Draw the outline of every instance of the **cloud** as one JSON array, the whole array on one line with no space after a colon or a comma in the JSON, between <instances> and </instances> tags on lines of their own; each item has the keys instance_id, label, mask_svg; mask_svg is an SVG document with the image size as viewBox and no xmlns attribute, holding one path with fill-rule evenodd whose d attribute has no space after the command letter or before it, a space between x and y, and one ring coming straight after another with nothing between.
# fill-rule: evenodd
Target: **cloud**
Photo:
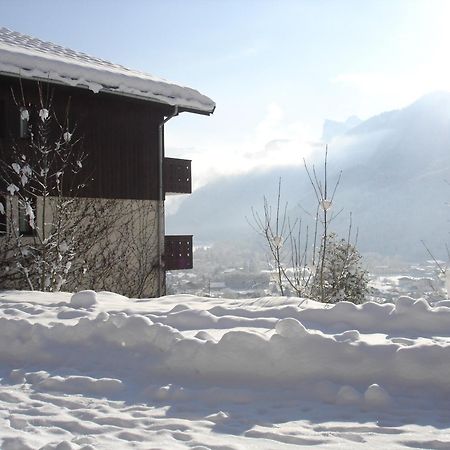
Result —
<instances>
[{"instance_id":1,"label":"cloud","mask_svg":"<svg viewBox=\"0 0 450 450\"><path fill-rule=\"evenodd\" d=\"M331 80L334 83L342 84L350 86L364 92L384 91L392 82L393 77L381 72L351 72L347 73L343 73L338 75Z\"/></svg>"},{"instance_id":2,"label":"cloud","mask_svg":"<svg viewBox=\"0 0 450 450\"><path fill-rule=\"evenodd\" d=\"M192 159L192 170L193 188L197 189L204 185L214 181L221 177L266 170L276 167L290 167L303 164L303 158L316 150L318 145L323 148L323 144L319 144L312 138L312 133L301 121L289 120L281 106L275 102L270 102L266 107L264 112L253 128L238 139L229 139L225 136L218 137L204 134L201 137L201 146L182 147L175 145L184 139L180 136L175 138L169 133L169 141L167 147L167 155L183 158ZM170 215L175 213L186 198L182 196L167 196L166 201L166 214Z\"/></svg>"},{"instance_id":3,"label":"cloud","mask_svg":"<svg viewBox=\"0 0 450 450\"><path fill-rule=\"evenodd\" d=\"M362 111L358 111L359 114L366 114L372 115L374 107L378 110L396 109L400 106L406 106L425 94L435 91L450 91L450 63L446 63L446 59L442 59L440 66L423 64L413 69L409 69L401 72L377 71L366 71L342 73L331 79L331 83L343 86L352 90L356 90L360 98ZM368 105L370 109L364 110L364 105Z\"/></svg>"},{"instance_id":4,"label":"cloud","mask_svg":"<svg viewBox=\"0 0 450 450\"><path fill-rule=\"evenodd\" d=\"M293 121L285 115L283 108L275 102L270 102L251 130L237 137L217 136L203 134L199 145L184 154L181 148L171 144L182 139L179 135L177 139L168 140L167 154L192 159L194 189L214 180L218 177L246 173L256 170L264 170L276 166L289 166L302 164L302 158L310 153L312 149L311 132L300 121Z\"/></svg>"}]
</instances>

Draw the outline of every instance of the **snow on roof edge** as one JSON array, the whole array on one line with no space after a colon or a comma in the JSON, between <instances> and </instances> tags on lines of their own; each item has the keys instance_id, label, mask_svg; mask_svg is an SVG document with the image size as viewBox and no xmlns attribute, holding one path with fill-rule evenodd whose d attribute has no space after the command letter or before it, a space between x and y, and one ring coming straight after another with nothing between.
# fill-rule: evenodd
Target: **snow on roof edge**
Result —
<instances>
[{"instance_id":1,"label":"snow on roof edge","mask_svg":"<svg viewBox=\"0 0 450 450\"><path fill-rule=\"evenodd\" d=\"M5 28L0 28L0 73L23 78L44 80L70 86L87 88L95 92L106 92L176 106L186 111L205 114L210 114L214 112L215 104L210 98L191 88L183 86L114 64L46 42L41 41L19 33L13 32Z\"/></svg>"}]
</instances>

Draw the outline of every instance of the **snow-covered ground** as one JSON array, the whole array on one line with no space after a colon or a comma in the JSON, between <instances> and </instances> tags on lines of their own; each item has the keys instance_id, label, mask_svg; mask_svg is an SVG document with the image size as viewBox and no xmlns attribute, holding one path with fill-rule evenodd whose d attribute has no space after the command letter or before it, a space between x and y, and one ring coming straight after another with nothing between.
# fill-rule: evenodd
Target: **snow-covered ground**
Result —
<instances>
[{"instance_id":1,"label":"snow-covered ground","mask_svg":"<svg viewBox=\"0 0 450 450\"><path fill-rule=\"evenodd\" d=\"M426 301L400 297L395 305L370 303L358 307L344 301L330 308L305 299L265 298L251 300L228 300L179 295L147 300L133 300L111 293L48 294L32 292L0 292L0 446L2 450L53 449L176 449L215 450L284 449L308 447L342 449L409 448L450 449L450 302L441 302L430 307Z\"/></svg>"}]
</instances>

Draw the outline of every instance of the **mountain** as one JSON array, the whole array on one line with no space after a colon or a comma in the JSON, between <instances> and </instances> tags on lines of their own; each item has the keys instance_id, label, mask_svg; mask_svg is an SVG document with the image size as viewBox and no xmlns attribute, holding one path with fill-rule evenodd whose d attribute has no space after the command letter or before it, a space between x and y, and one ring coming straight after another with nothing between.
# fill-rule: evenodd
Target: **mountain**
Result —
<instances>
[{"instance_id":1,"label":"mountain","mask_svg":"<svg viewBox=\"0 0 450 450\"><path fill-rule=\"evenodd\" d=\"M344 122L340 122L332 120L326 119L324 122L322 134L322 141L326 142L330 142L334 138L343 134L360 124L363 121L356 116L351 116Z\"/></svg>"},{"instance_id":2,"label":"mountain","mask_svg":"<svg viewBox=\"0 0 450 450\"><path fill-rule=\"evenodd\" d=\"M358 248L363 252L370 252L412 260L424 259L428 256L420 241L424 239L436 255L443 258L445 242L449 240L450 222L450 185L446 182L450 181L450 93L438 92L424 96L406 108L382 113L365 121L335 132L329 143L329 176L330 184L337 179L339 170L344 171L334 202L336 211L345 208L333 224L338 232L345 234L351 210L354 228L359 228ZM279 177L282 181L283 200L288 201L290 215L304 215L303 209L314 210L314 193L303 168L299 166L282 168L231 177L224 177L198 190L183 202L176 214L168 218L168 233L194 232L196 242L211 242L225 240L252 239L255 235L246 218L251 218L252 207L261 212L264 196L268 196L270 202L274 203ZM319 162L316 170L321 171ZM321 158L320 149L317 158Z\"/></svg>"}]
</instances>

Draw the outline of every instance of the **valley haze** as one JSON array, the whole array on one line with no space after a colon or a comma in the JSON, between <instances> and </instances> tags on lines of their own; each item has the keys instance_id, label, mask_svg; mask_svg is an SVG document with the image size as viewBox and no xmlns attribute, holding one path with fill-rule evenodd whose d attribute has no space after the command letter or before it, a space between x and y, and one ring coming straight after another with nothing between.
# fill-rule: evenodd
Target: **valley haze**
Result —
<instances>
[{"instance_id":1,"label":"valley haze","mask_svg":"<svg viewBox=\"0 0 450 450\"><path fill-rule=\"evenodd\" d=\"M402 109L384 112L363 122L354 117L343 123L325 121L323 141L315 144L307 160L308 164L314 164L319 172L322 168L325 145L328 145L330 185L337 179L338 173L342 169L342 178L335 197L334 208L342 211L335 224L337 232L346 233L351 211L354 228L359 230L358 247L362 253L371 253L413 261L421 261L429 257L420 241L424 240L437 257L445 258L445 243L448 238L450 185L450 92L433 92ZM304 211L314 211L314 194L302 165L302 157L299 150L298 165L276 166L266 170L257 170L237 175L221 176L184 198L173 214L167 217L167 231L176 234L186 229L192 230L198 245L209 244L226 240L244 241L257 239L256 234L249 224L252 209L262 212L264 195L275 204L278 180L282 179L282 199L288 202L289 215L309 220Z\"/></svg>"}]
</instances>

